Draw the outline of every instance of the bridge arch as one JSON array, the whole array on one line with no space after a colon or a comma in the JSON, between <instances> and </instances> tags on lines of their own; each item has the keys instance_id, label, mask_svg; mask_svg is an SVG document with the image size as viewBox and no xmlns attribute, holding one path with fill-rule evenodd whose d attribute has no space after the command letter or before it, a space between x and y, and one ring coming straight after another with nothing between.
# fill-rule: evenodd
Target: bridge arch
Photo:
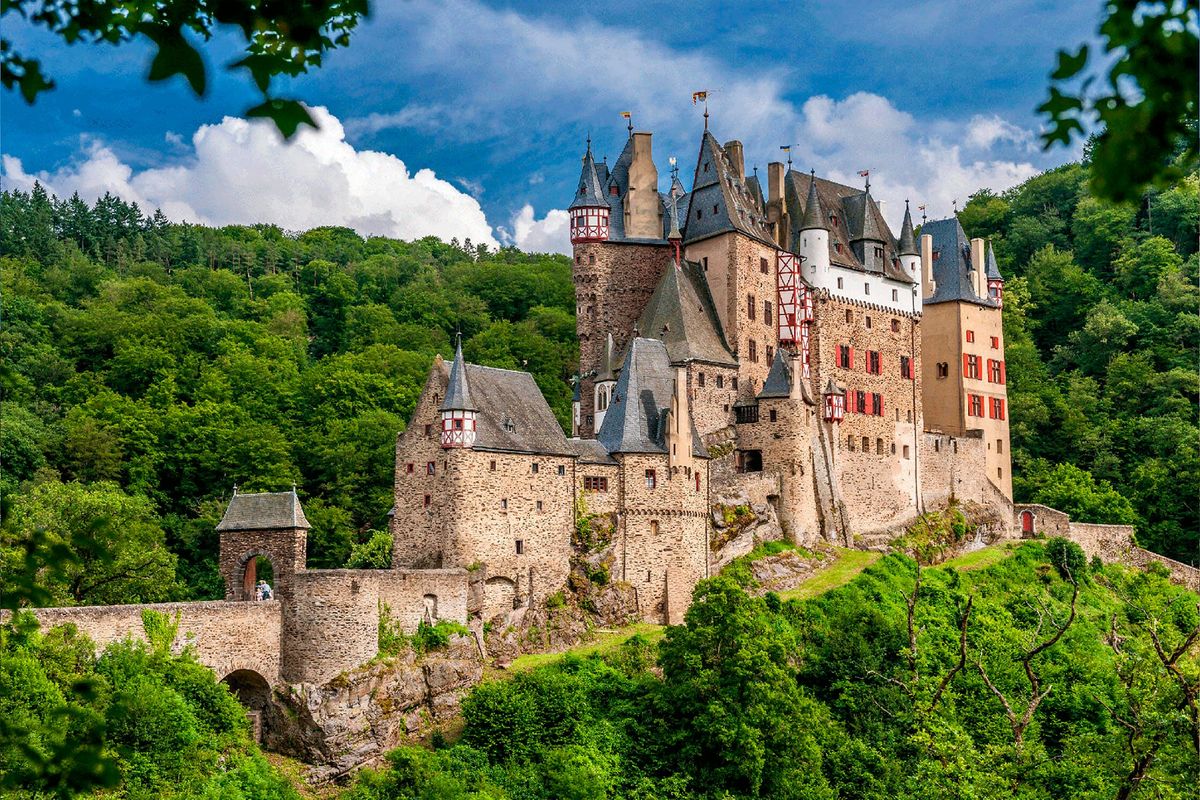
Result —
<instances>
[{"instance_id":1,"label":"bridge arch","mask_svg":"<svg viewBox=\"0 0 1200 800\"><path fill-rule=\"evenodd\" d=\"M271 719L273 715L272 688L269 680L253 668L236 668L227 673L221 680L247 710L247 716L251 723L253 735L256 742L264 743L271 727Z\"/></svg>"}]
</instances>

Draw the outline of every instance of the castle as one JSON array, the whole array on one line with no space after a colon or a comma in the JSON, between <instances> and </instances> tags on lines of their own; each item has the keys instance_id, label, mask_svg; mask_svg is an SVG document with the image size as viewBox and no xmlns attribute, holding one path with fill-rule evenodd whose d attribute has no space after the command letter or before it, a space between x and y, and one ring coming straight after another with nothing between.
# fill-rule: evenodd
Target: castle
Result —
<instances>
[{"instance_id":1,"label":"castle","mask_svg":"<svg viewBox=\"0 0 1200 800\"><path fill-rule=\"evenodd\" d=\"M803 545L822 539L849 546L856 536L897 533L923 511L957 498L997 509L999 518L1012 519L1012 499L1002 323L1003 283L990 244L967 238L956 218L925 222L918 242L909 209L896 238L871 193L770 163L765 195L757 175L746 176L741 142L719 142L705 127L689 192L673 170L667 192L661 192L649 134L632 130L616 163L596 162L588 141L576 192L569 207L580 361L571 438L565 437L529 374L467 364L459 347L451 364L436 360L408 428L397 440L392 564L405 569L484 568L484 619L556 592L567 578L574 513L581 497L590 512L613 515L616 578L635 587L640 612L650 621L680 622L694 584L710 572L709 512L718 497L739 497L774 508L788 538Z\"/></svg>"},{"instance_id":2,"label":"castle","mask_svg":"<svg viewBox=\"0 0 1200 800\"><path fill-rule=\"evenodd\" d=\"M269 713L272 686L321 685L371 662L378 655L380 627L390 621L408 632L441 619L470 622L480 654L486 655L488 631L504 630L568 583L578 511L610 519L610 577L635 597L637 615L654 622L681 623L695 583L716 569L712 515L735 502L773 510L785 536L798 544L883 545L921 514L957 499L992 513L995 536L1067 535L1091 555L1136 566L1161 564L1184 586L1200 587L1200 571L1136 547L1131 526L1082 524L1049 507L1012 504L1002 316L1004 283L989 244L967 238L956 218L924 222L917 237L908 208L896 238L866 185L862 190L770 163L765 195L756 175L746 176L741 143L720 143L705 129L690 192L673 173L667 193L661 193L649 133L632 132L614 166L596 162L588 145L570 212L580 358L572 436L565 435L530 374L466 363L459 343L451 363L436 357L410 421L396 441L392 569L308 569L306 561L308 523L296 491L234 495L218 527L225 600L159 604L33 609L43 626L73 623L99 646L143 632L147 608L178 615L177 649L188 646L258 714ZM275 598L252 603L259 564L271 564Z\"/></svg>"}]
</instances>

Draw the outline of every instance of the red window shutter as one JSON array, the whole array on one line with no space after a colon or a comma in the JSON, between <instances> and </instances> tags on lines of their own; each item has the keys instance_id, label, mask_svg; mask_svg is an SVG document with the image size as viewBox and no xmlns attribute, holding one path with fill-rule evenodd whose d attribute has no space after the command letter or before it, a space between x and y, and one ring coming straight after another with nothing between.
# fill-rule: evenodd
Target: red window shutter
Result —
<instances>
[{"instance_id":1,"label":"red window shutter","mask_svg":"<svg viewBox=\"0 0 1200 800\"><path fill-rule=\"evenodd\" d=\"M964 353L963 356L963 377L965 378L969 376L968 368L969 362L969 356Z\"/></svg>"},{"instance_id":2,"label":"red window shutter","mask_svg":"<svg viewBox=\"0 0 1200 800\"><path fill-rule=\"evenodd\" d=\"M999 371L1000 381L999 381L1002 385L1006 383L1005 361L998 361Z\"/></svg>"}]
</instances>

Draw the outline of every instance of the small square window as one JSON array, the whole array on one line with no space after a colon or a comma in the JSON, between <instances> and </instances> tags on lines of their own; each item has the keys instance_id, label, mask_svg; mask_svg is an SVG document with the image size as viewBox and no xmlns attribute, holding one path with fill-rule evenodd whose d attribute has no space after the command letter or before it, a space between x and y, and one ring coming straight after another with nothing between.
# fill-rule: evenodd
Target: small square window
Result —
<instances>
[{"instance_id":1,"label":"small square window","mask_svg":"<svg viewBox=\"0 0 1200 800\"><path fill-rule=\"evenodd\" d=\"M774 408L769 411L769 422L777 422L777 412Z\"/></svg>"},{"instance_id":2,"label":"small square window","mask_svg":"<svg viewBox=\"0 0 1200 800\"><path fill-rule=\"evenodd\" d=\"M543 510L543 501L539 500L537 500L535 506L536 504L536 511L538 512L542 512Z\"/></svg>"},{"instance_id":3,"label":"small square window","mask_svg":"<svg viewBox=\"0 0 1200 800\"><path fill-rule=\"evenodd\" d=\"M424 433L426 437L432 437L432 425L427 423L424 427Z\"/></svg>"},{"instance_id":4,"label":"small square window","mask_svg":"<svg viewBox=\"0 0 1200 800\"><path fill-rule=\"evenodd\" d=\"M410 462L406 466L406 474L414 474L414 463Z\"/></svg>"},{"instance_id":5,"label":"small square window","mask_svg":"<svg viewBox=\"0 0 1200 800\"><path fill-rule=\"evenodd\" d=\"M508 506L508 502L507 498L503 498L502 500L501 498L501 509L503 510L507 510Z\"/></svg>"},{"instance_id":6,"label":"small square window","mask_svg":"<svg viewBox=\"0 0 1200 800\"><path fill-rule=\"evenodd\" d=\"M656 471L652 469L649 469L645 471L645 480L646 488L651 489L656 489Z\"/></svg>"},{"instance_id":7,"label":"small square window","mask_svg":"<svg viewBox=\"0 0 1200 800\"><path fill-rule=\"evenodd\" d=\"M966 330L966 342L970 343L974 343L975 337L974 331L970 330Z\"/></svg>"},{"instance_id":8,"label":"small square window","mask_svg":"<svg viewBox=\"0 0 1200 800\"><path fill-rule=\"evenodd\" d=\"M705 387L705 375L703 372L699 372L697 376L698 387Z\"/></svg>"},{"instance_id":9,"label":"small square window","mask_svg":"<svg viewBox=\"0 0 1200 800\"><path fill-rule=\"evenodd\" d=\"M532 462L532 474L539 474L540 466L538 462Z\"/></svg>"},{"instance_id":10,"label":"small square window","mask_svg":"<svg viewBox=\"0 0 1200 800\"><path fill-rule=\"evenodd\" d=\"M891 328L893 332L900 332L900 321L897 319L891 319Z\"/></svg>"},{"instance_id":11,"label":"small square window","mask_svg":"<svg viewBox=\"0 0 1200 800\"><path fill-rule=\"evenodd\" d=\"M496 461L494 460L490 460L489 465L489 471L493 471L492 472L496 471Z\"/></svg>"},{"instance_id":12,"label":"small square window","mask_svg":"<svg viewBox=\"0 0 1200 800\"><path fill-rule=\"evenodd\" d=\"M565 474L565 467L564 465L560 465L558 466L557 467L557 475L562 476L566 475Z\"/></svg>"},{"instance_id":13,"label":"small square window","mask_svg":"<svg viewBox=\"0 0 1200 800\"><path fill-rule=\"evenodd\" d=\"M843 283L843 278L838 277L836 282L838 290L844 288ZM838 247L838 252L840 252L840 244L836 247Z\"/></svg>"},{"instance_id":14,"label":"small square window","mask_svg":"<svg viewBox=\"0 0 1200 800\"><path fill-rule=\"evenodd\" d=\"M436 463L433 461L429 461L427 464L427 475L436 475Z\"/></svg>"}]
</instances>

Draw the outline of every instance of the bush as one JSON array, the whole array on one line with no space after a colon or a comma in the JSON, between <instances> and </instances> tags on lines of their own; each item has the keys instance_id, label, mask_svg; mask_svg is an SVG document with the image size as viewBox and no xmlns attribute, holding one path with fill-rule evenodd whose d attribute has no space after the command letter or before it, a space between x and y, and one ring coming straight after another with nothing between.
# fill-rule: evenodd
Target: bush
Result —
<instances>
[{"instance_id":1,"label":"bush","mask_svg":"<svg viewBox=\"0 0 1200 800\"><path fill-rule=\"evenodd\" d=\"M345 566L352 569L387 569L391 567L393 547L393 539L390 533L383 531L370 531L370 536L365 542L353 545Z\"/></svg>"},{"instance_id":2,"label":"bush","mask_svg":"<svg viewBox=\"0 0 1200 800\"><path fill-rule=\"evenodd\" d=\"M425 654L437 650L445 649L448 645L452 635L469 635L469 628L459 623L448 620L439 620L433 626L425 622L420 623L412 641L414 649L419 654Z\"/></svg>"},{"instance_id":3,"label":"bush","mask_svg":"<svg viewBox=\"0 0 1200 800\"><path fill-rule=\"evenodd\" d=\"M1087 559L1082 549L1079 545L1063 537L1054 537L1046 543L1046 556L1064 579L1082 579L1086 574Z\"/></svg>"}]
</instances>

